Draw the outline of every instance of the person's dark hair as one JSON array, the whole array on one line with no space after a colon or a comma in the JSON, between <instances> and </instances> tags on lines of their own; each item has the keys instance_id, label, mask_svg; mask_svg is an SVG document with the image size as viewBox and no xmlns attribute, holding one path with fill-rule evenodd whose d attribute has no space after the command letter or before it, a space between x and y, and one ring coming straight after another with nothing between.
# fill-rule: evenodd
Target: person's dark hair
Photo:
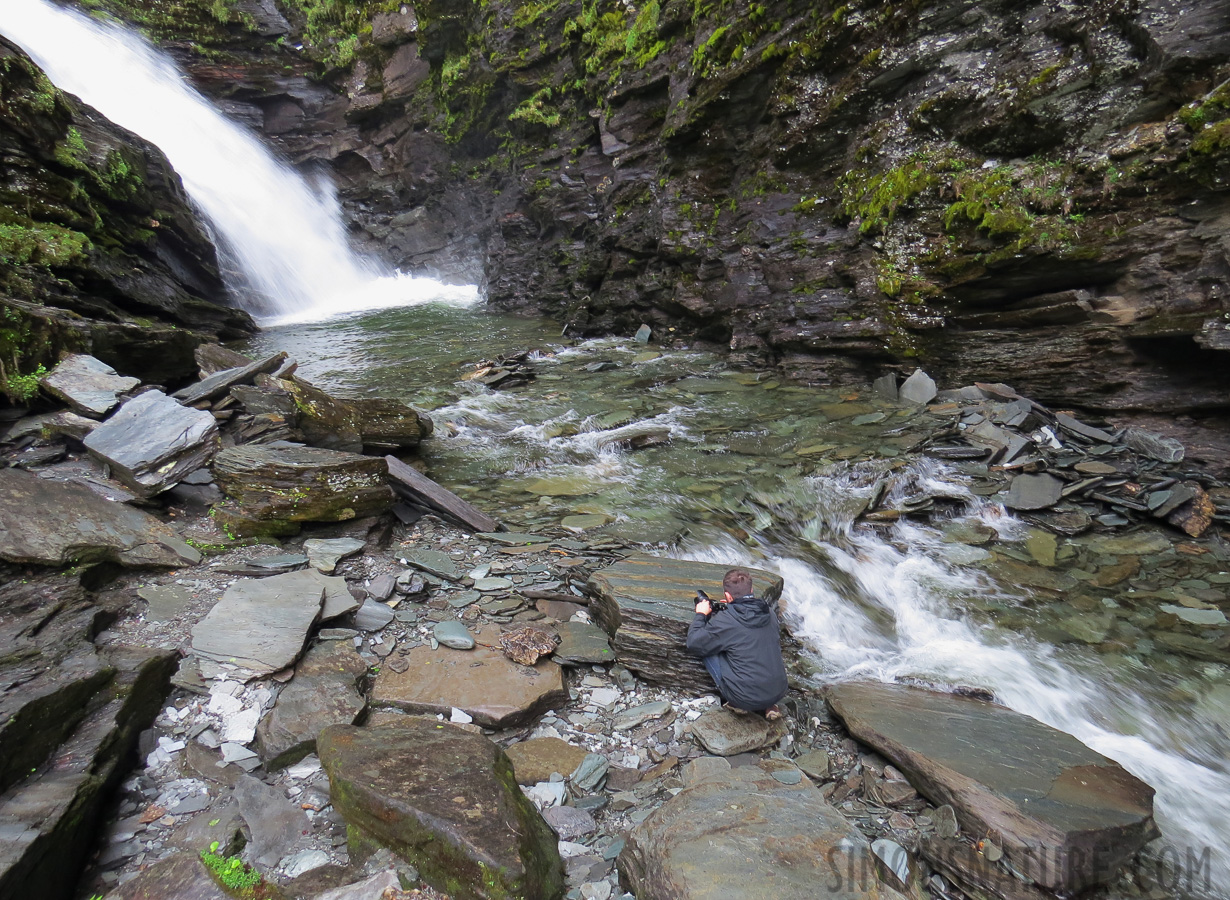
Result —
<instances>
[{"instance_id":1,"label":"person's dark hair","mask_svg":"<svg viewBox=\"0 0 1230 900\"><path fill-rule=\"evenodd\" d=\"M751 595L753 591L753 586L751 574L744 569L736 568L728 571L723 577L723 590L735 598Z\"/></svg>"}]
</instances>

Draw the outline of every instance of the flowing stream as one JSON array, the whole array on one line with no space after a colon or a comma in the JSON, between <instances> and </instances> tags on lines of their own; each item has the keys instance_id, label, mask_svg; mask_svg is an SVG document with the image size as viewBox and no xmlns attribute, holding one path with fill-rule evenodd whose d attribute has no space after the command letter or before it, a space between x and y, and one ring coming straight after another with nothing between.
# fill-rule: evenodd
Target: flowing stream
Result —
<instances>
[{"instance_id":1,"label":"flowing stream","mask_svg":"<svg viewBox=\"0 0 1230 900\"><path fill-rule=\"evenodd\" d=\"M1167 853L1158 864L1161 884L1194 898L1230 896L1230 771L1223 751L1230 728L1230 666L1177 652L1155 610L1159 602L1217 599L1230 583L1230 552L1216 539L1193 546L1159 529L1057 540L1007 516L987 495L976 463L944 467L908 452L927 424L924 410L877 401L864 391L826 391L781 383L768 376L728 371L720 359L700 352L660 352L619 339L566 345L551 323L492 315L468 307L476 291L382 272L349 253L333 199L312 188L184 84L183 76L137 37L38 0L8 0L0 5L0 30L26 48L59 85L162 148L259 293L248 306L277 326L254 338L251 350L288 350L307 377L338 393L396 396L430 409L438 429L423 451L438 478L516 526L564 524L599 535L606 530L677 556L770 568L784 575L792 628L813 655L818 680L908 678L938 685L986 686L1010 706L1076 736L1154 785ZM537 379L525 387L496 392L462 378L482 358L528 348ZM872 526L857 520L866 498L886 483L894 500L930 514ZM1207 865L1193 871L1183 863L1208 849ZM649 447L629 451L625 442L649 436Z\"/></svg>"},{"instance_id":2,"label":"flowing stream","mask_svg":"<svg viewBox=\"0 0 1230 900\"><path fill-rule=\"evenodd\" d=\"M275 158L255 136L220 113L188 84L176 66L128 28L105 24L42 0L5 0L0 3L0 32L24 48L60 89L76 95L114 121L161 147L181 177L188 193L214 227L223 249L243 270L244 284L235 288L243 306L264 322L309 321L357 311L428 302L474 303L477 289L387 272L373 262L356 257L349 249L335 198L328 190L312 188L301 176Z\"/></svg>"}]
</instances>

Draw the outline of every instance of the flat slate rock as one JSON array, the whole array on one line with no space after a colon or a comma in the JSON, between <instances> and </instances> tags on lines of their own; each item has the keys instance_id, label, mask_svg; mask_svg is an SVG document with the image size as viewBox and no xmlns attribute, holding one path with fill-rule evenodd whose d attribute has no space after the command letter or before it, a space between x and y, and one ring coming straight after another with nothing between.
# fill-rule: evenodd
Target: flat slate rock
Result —
<instances>
[{"instance_id":1,"label":"flat slate rock","mask_svg":"<svg viewBox=\"0 0 1230 900\"><path fill-rule=\"evenodd\" d=\"M132 390L140 384L140 379L118 375L115 369L91 356L82 354L64 357L52 370L39 381L40 386L50 394L66 403L75 411L87 416L102 417L119 403L119 395Z\"/></svg>"},{"instance_id":2,"label":"flat slate rock","mask_svg":"<svg viewBox=\"0 0 1230 900\"><path fill-rule=\"evenodd\" d=\"M587 750L555 737L541 737L515 743L506 748L506 752L514 767L517 783L527 785L549 780L554 772L566 777L573 773L586 759L589 754Z\"/></svg>"},{"instance_id":3,"label":"flat slate rock","mask_svg":"<svg viewBox=\"0 0 1230 900\"><path fill-rule=\"evenodd\" d=\"M686 652L686 633L694 615L696 589L703 589L712 597L722 597L722 578L730 566L641 555L635 555L594 573L589 580L586 592L591 596L590 611L604 630L612 637L612 646L619 661L647 681L671 686L688 693L712 692L715 688L701 661ZM750 569L756 594L772 604L781 598L783 583L782 577L762 570Z\"/></svg>"},{"instance_id":4,"label":"flat slate rock","mask_svg":"<svg viewBox=\"0 0 1230 900\"><path fill-rule=\"evenodd\" d=\"M476 645L475 639L463 623L454 619L449 619L437 623L433 628L433 636L437 642L446 647L457 650L465 651L472 650Z\"/></svg>"},{"instance_id":5,"label":"flat slate rock","mask_svg":"<svg viewBox=\"0 0 1230 900\"><path fill-rule=\"evenodd\" d=\"M371 690L372 706L398 708L408 712L449 715L453 708L462 709L480 726L502 728L521 724L568 702L562 667L547 659L540 659L533 667L523 666L508 659L497 649L500 635L498 628L488 627L477 636L477 645L473 651L454 650L444 646L435 651L426 646L415 647L405 658L409 667L400 673L383 666Z\"/></svg>"},{"instance_id":6,"label":"flat slate rock","mask_svg":"<svg viewBox=\"0 0 1230 900\"><path fill-rule=\"evenodd\" d=\"M572 665L611 664L616 660L606 632L596 626L588 623L565 621L555 628L561 640L551 656L557 663Z\"/></svg>"},{"instance_id":7,"label":"flat slate rock","mask_svg":"<svg viewBox=\"0 0 1230 900\"><path fill-rule=\"evenodd\" d=\"M937 396L937 388L935 382L920 368L914 371L900 386L897 393L900 400L922 405L930 402Z\"/></svg>"},{"instance_id":8,"label":"flat slate rock","mask_svg":"<svg viewBox=\"0 0 1230 900\"><path fill-rule=\"evenodd\" d=\"M230 896L215 882L203 863L198 852L180 852L155 863L109 893L103 900L231 900Z\"/></svg>"},{"instance_id":9,"label":"flat slate rock","mask_svg":"<svg viewBox=\"0 0 1230 900\"><path fill-rule=\"evenodd\" d=\"M1027 511L1049 508L1059 502L1065 482L1049 474L1022 474L1014 478L1003 500L1005 506L1012 509Z\"/></svg>"},{"instance_id":10,"label":"flat slate rock","mask_svg":"<svg viewBox=\"0 0 1230 900\"><path fill-rule=\"evenodd\" d=\"M738 714L724 708L708 710L692 723L693 735L709 752L719 756L732 756L761 749L777 742L787 732L784 718L772 723L756 713Z\"/></svg>"},{"instance_id":11,"label":"flat slate rock","mask_svg":"<svg viewBox=\"0 0 1230 900\"><path fill-rule=\"evenodd\" d=\"M171 585L149 585L139 588L137 592L138 597L147 602L146 620L165 622L173 620L183 613L193 596L192 592L189 588L173 584Z\"/></svg>"},{"instance_id":12,"label":"flat slate rock","mask_svg":"<svg viewBox=\"0 0 1230 900\"><path fill-rule=\"evenodd\" d=\"M325 589L315 571L298 571L261 579L243 579L230 586L210 612L192 630L192 653L204 659L240 666L252 678L273 673L289 666L300 656L309 630L321 614Z\"/></svg>"},{"instance_id":13,"label":"flat slate rock","mask_svg":"<svg viewBox=\"0 0 1230 900\"><path fill-rule=\"evenodd\" d=\"M238 778L233 789L239 812L249 827L252 839L245 848L244 856L266 870L277 865L281 859L300 847L304 840L304 835L312 831L311 823L303 809L288 799L280 788L267 784L253 776L244 774Z\"/></svg>"},{"instance_id":14,"label":"flat slate rock","mask_svg":"<svg viewBox=\"0 0 1230 900\"><path fill-rule=\"evenodd\" d=\"M875 683L847 683L828 688L827 701L854 737L882 754L907 776L911 784L936 804L950 804L967 833L999 835L1006 857L1019 872L1050 891L1074 893L1115 877L1119 868L1158 833L1153 817L1153 788L1074 738L1019 713L989 702L910 687Z\"/></svg>"},{"instance_id":15,"label":"flat slate rock","mask_svg":"<svg viewBox=\"0 0 1230 900\"><path fill-rule=\"evenodd\" d=\"M354 615L354 626L362 631L373 632L381 630L393 621L394 615L394 610L386 604L369 598L363 602Z\"/></svg>"},{"instance_id":16,"label":"flat slate rock","mask_svg":"<svg viewBox=\"0 0 1230 900\"><path fill-rule=\"evenodd\" d=\"M259 754L267 769L271 770L292 765L315 750L317 734L328 725L352 725L366 708L366 699L359 689L359 684L367 672L368 666L350 642L328 641L314 645L296 666L292 681L282 688L273 707L258 723L256 738Z\"/></svg>"},{"instance_id":17,"label":"flat slate rock","mask_svg":"<svg viewBox=\"0 0 1230 900\"><path fill-rule=\"evenodd\" d=\"M332 574L340 560L361 552L366 546L365 542L354 538L339 538L335 539L310 539L304 542L303 548L308 558L309 564L322 573L328 575Z\"/></svg>"},{"instance_id":18,"label":"flat slate rock","mask_svg":"<svg viewBox=\"0 0 1230 900\"><path fill-rule=\"evenodd\" d=\"M441 551L429 550L425 549L406 552L403 558L406 563L427 573L446 580L456 582L466 577L466 573L448 554Z\"/></svg>"},{"instance_id":19,"label":"flat slate rock","mask_svg":"<svg viewBox=\"0 0 1230 900\"><path fill-rule=\"evenodd\" d=\"M279 352L261 360L215 372L194 384L175 392L172 396L187 406L202 400L211 400L225 394L232 386L249 383L259 374L273 372L279 368L288 355L284 352Z\"/></svg>"},{"instance_id":20,"label":"flat slate rock","mask_svg":"<svg viewBox=\"0 0 1230 900\"><path fill-rule=\"evenodd\" d=\"M640 900L761 900L768 895L777 900L901 900L901 895L881 884L875 876L868 843L861 833L823 798L819 790L808 782L785 786L757 764L732 768L723 759L696 769L694 763L684 772L685 788L632 830L616 862L624 882Z\"/></svg>"},{"instance_id":21,"label":"flat slate rock","mask_svg":"<svg viewBox=\"0 0 1230 900\"><path fill-rule=\"evenodd\" d=\"M309 570L325 588L325 598L320 618L320 622L327 622L346 614L354 612L360 608L360 602L352 595L344 578L337 576L327 576L313 570Z\"/></svg>"},{"instance_id":22,"label":"flat slate rock","mask_svg":"<svg viewBox=\"0 0 1230 900\"><path fill-rule=\"evenodd\" d=\"M209 463L220 446L217 422L210 413L185 407L158 390L150 390L125 402L115 414L86 437L83 443L94 457L110 467L114 477L142 497L150 497L177 484L183 477Z\"/></svg>"},{"instance_id":23,"label":"flat slate rock","mask_svg":"<svg viewBox=\"0 0 1230 900\"><path fill-rule=\"evenodd\" d=\"M559 900L565 892L564 875L555 834L514 782L511 764L503 751L487 738L432 720L410 718L398 725L363 728L335 726L323 730L318 740L319 757L330 779L333 803L347 823L378 844L386 846L415 866L428 885L448 891L453 900L474 900L496 896L526 900Z\"/></svg>"},{"instance_id":24,"label":"flat slate rock","mask_svg":"<svg viewBox=\"0 0 1230 900\"><path fill-rule=\"evenodd\" d=\"M83 485L47 480L18 469L0 469L0 558L13 563L58 566L111 561L127 566L181 566L199 563L202 556L170 528L148 514L122 503L111 502Z\"/></svg>"}]
</instances>

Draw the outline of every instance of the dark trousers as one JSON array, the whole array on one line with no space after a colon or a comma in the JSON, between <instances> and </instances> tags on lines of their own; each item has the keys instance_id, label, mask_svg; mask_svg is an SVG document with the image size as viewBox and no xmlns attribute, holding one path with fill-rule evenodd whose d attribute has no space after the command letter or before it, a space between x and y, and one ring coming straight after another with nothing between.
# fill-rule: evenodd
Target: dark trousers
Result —
<instances>
[{"instance_id":1,"label":"dark trousers","mask_svg":"<svg viewBox=\"0 0 1230 900\"><path fill-rule=\"evenodd\" d=\"M719 693L725 701L725 694L722 680L723 672L722 661L720 655L716 654L702 657L701 660L717 687Z\"/></svg>"}]
</instances>

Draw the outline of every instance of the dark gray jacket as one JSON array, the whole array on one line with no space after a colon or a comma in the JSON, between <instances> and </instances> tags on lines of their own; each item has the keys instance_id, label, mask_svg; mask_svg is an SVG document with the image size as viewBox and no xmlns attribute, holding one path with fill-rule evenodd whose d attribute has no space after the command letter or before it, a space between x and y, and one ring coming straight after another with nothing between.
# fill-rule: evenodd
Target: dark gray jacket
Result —
<instances>
[{"instance_id":1,"label":"dark gray jacket","mask_svg":"<svg viewBox=\"0 0 1230 900\"><path fill-rule=\"evenodd\" d=\"M698 656L720 655L723 672L722 692L729 703L743 709L757 711L766 709L779 701L787 692L787 679L781 649L778 617L773 609L763 600L750 596L736 599L722 610L716 610L708 617L697 613L689 628L686 645L689 652Z\"/></svg>"}]
</instances>

